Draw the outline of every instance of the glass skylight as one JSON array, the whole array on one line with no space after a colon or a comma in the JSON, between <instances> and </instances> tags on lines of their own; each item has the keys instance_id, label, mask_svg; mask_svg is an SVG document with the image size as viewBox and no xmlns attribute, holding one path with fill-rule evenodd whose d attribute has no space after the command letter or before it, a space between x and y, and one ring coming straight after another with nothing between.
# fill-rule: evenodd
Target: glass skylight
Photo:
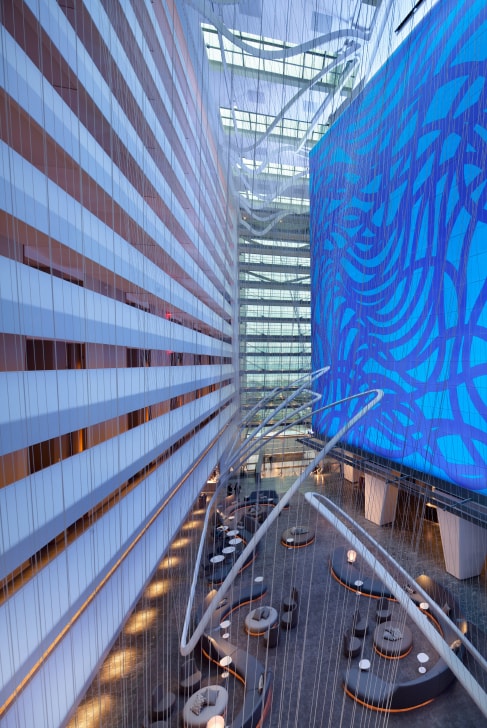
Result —
<instances>
[{"instance_id":1,"label":"glass skylight","mask_svg":"<svg viewBox=\"0 0 487 728\"><path fill-rule=\"evenodd\" d=\"M293 44L274 39L234 30L232 35L257 50L254 55L240 49L231 41L223 36L222 41L226 64L239 68L280 77L283 81L287 80L310 81L325 67L326 63L335 59L336 55L331 53L315 51L300 53L285 59L264 59L259 56L259 50L276 51L293 47ZM214 26L203 23L201 27L209 61L216 63L222 63L221 47L218 32ZM346 64L342 64L333 73L327 74L318 81L318 85L336 85L338 79L344 71Z\"/></svg>"},{"instance_id":2,"label":"glass skylight","mask_svg":"<svg viewBox=\"0 0 487 728\"><path fill-rule=\"evenodd\" d=\"M283 164L272 162L268 162L263 169L259 172L259 176L266 174L269 175L273 175L281 177L286 176L291 177L299 174L303 179L309 178L309 171L308 167ZM245 168L249 171L259 170L262 164L262 162L245 158L242 158L242 162ZM242 168L241 164L236 166Z\"/></svg>"},{"instance_id":3,"label":"glass skylight","mask_svg":"<svg viewBox=\"0 0 487 728\"><path fill-rule=\"evenodd\" d=\"M245 246L256 245L262 246L269 245L269 242L273 246L279 248L292 248L294 252L297 249L305 250L309 250L309 243L303 243L299 244L295 241L284 240L280 239L274 239L267 241L263 241L258 238L251 238L249 239L241 238L239 242L240 242L241 250L245 252Z\"/></svg>"},{"instance_id":4,"label":"glass skylight","mask_svg":"<svg viewBox=\"0 0 487 728\"><path fill-rule=\"evenodd\" d=\"M266 197L257 195L248 190L240 191L240 196L245 199L251 202L258 202L265 206L281 205L288 206L309 208L310 203L309 199L301 197L292 197L280 195L275 197L270 201Z\"/></svg>"},{"instance_id":5,"label":"glass skylight","mask_svg":"<svg viewBox=\"0 0 487 728\"><path fill-rule=\"evenodd\" d=\"M247 264L253 264L258 266L263 265L268 265L275 266L279 265L288 266L295 268L302 265L309 270L309 265L303 264L303 259L299 257L267 254L263 253L240 253L240 262Z\"/></svg>"},{"instance_id":6,"label":"glass skylight","mask_svg":"<svg viewBox=\"0 0 487 728\"><path fill-rule=\"evenodd\" d=\"M281 195L274 198L272 202L279 204L297 206L305 207L309 207L310 203L309 199L305 198L301 198L284 196Z\"/></svg>"},{"instance_id":7,"label":"glass skylight","mask_svg":"<svg viewBox=\"0 0 487 728\"><path fill-rule=\"evenodd\" d=\"M220 107L220 114L223 127L229 130L234 128L233 114L235 117L235 124L238 131L247 132L253 134L264 134L275 118L270 115L236 109L233 110L225 107ZM306 120L299 120L287 118L283 118L270 130L270 135L296 140L301 138L305 135L309 125ZM310 135L308 140L312 145L319 140L327 130L327 126L318 123Z\"/></svg>"}]
</instances>

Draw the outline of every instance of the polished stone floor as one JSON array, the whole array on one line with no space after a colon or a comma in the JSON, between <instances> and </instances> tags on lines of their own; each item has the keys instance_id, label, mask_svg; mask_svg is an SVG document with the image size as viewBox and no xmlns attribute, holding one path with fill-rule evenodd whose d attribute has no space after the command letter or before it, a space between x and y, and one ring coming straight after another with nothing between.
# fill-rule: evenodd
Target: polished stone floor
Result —
<instances>
[{"instance_id":1,"label":"polished stone floor","mask_svg":"<svg viewBox=\"0 0 487 728\"><path fill-rule=\"evenodd\" d=\"M239 579L249 581L263 575L268 590L261 603L279 609L283 598L293 586L299 590L300 612L297 628L282 634L277 648L267 649L262 638L247 636L243 626L249 605L231 614L230 640L261 660L275 674L272 708L266 725L270 728L290 728L294 726L413 726L467 728L486 724L486 719L460 684L456 683L433 703L412 712L391 714L373 711L356 703L343 692L342 678L348 662L342 654L342 634L357 605L366 614L372 600L346 589L331 576L329 562L332 551L345 542L305 501L303 494L307 489L324 493L354 516L413 576L426 573L443 583L454 593L473 628L472 639L483 654L487 656L487 580L485 572L475 579L459 582L444 572L439 531L433 514L418 527L417 503L400 499L394 527L377 527L363 519L363 495L358 488L332 472L324 477L311 476L271 528L262 542L258 557ZM139 728L147 724L151 690L159 683L177 695L176 706L168 722L171 728L180 727L184 698L177 694L178 670L181 659L178 647L189 588L188 565L194 562L201 525L201 512L195 511L189 517L174 548L162 559L160 567L119 637L72 724L77 727L94 725L109 728ZM404 660L384 660L374 655L370 644L366 642L367 655L374 660L373 669L387 671L387 679L408 679L417 672L417 652L428 652L432 665L436 655L419 632L414 631L412 655ZM204 682L224 684L229 692L228 722L241 705L243 693L242 685L232 677L222 677L222 671L202 662ZM305 525L317 532L314 543L304 548L287 550L279 543L282 530L292 525ZM273 488L282 494L295 479L292 473L281 475L275 468L262 482L262 488ZM241 478L240 499L257 486L253 476ZM202 574L199 580L200 599L209 588ZM487 676L477 675L486 688ZM96 722L88 722L91 714Z\"/></svg>"}]
</instances>

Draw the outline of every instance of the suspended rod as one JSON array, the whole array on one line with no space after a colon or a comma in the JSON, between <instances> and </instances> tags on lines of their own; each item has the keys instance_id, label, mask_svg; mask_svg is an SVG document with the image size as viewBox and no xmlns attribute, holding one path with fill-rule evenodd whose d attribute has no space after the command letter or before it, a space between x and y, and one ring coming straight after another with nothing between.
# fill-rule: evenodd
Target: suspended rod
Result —
<instances>
[{"instance_id":1,"label":"suspended rod","mask_svg":"<svg viewBox=\"0 0 487 728\"><path fill-rule=\"evenodd\" d=\"M208 508L204 524L191 585L180 644L180 651L183 656L188 655L192 652L201 638L215 611L218 604L228 591L237 575L247 559L264 536L287 504L316 466L332 449L339 440L366 414L383 398L383 390L373 389L364 392L352 395L323 407L322 409L329 409L343 403L368 395L375 394L374 398L357 412L328 442L325 446L310 463L272 510L268 517L254 534L245 547L221 585L215 593L210 603L195 628L192 635L188 638L188 633L196 590L196 586L209 516L210 509ZM211 502L213 503L216 496L216 491Z\"/></svg>"},{"instance_id":2,"label":"suspended rod","mask_svg":"<svg viewBox=\"0 0 487 728\"><path fill-rule=\"evenodd\" d=\"M430 621L417 607L412 601L401 586L349 528L345 525L322 503L318 502L316 493L306 493L305 498L352 546L360 555L386 587L390 591L405 610L409 618L414 622L455 675L469 694L481 711L487 718L487 695L459 658L444 640ZM420 593L427 597L428 603L441 612L441 608L419 586L415 585ZM414 581L407 572L388 555L389 559L400 572L409 580ZM485 670L485 661L477 651L471 646L480 660ZM466 646L463 634L456 627L455 631ZM374 546L384 552L374 540ZM342 514L346 516L339 508L335 507Z\"/></svg>"}]
</instances>

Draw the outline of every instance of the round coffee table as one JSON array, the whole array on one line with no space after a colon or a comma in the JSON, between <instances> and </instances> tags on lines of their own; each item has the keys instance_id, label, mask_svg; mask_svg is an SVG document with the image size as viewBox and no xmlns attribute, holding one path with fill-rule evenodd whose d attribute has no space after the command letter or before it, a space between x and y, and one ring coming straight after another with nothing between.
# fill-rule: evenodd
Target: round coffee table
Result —
<instances>
[{"instance_id":1,"label":"round coffee table","mask_svg":"<svg viewBox=\"0 0 487 728\"><path fill-rule=\"evenodd\" d=\"M305 526L294 526L284 530L281 535L281 544L289 548L299 548L308 545L314 541L315 537L315 531Z\"/></svg>"},{"instance_id":2,"label":"round coffee table","mask_svg":"<svg viewBox=\"0 0 487 728\"><path fill-rule=\"evenodd\" d=\"M268 629L278 621L278 613L276 609L270 606L265 608L265 606L253 609L245 618L245 631L252 636L264 635Z\"/></svg>"},{"instance_id":3,"label":"round coffee table","mask_svg":"<svg viewBox=\"0 0 487 728\"><path fill-rule=\"evenodd\" d=\"M373 639L374 647L377 653L383 657L392 658L397 658L402 657L408 654L412 647L412 632L409 627L401 623L390 620L378 625L375 629Z\"/></svg>"},{"instance_id":4,"label":"round coffee table","mask_svg":"<svg viewBox=\"0 0 487 728\"><path fill-rule=\"evenodd\" d=\"M224 715L227 707L228 697L228 692L223 686L217 685L210 685L206 687L201 688L188 699L184 705L182 718L184 728L205 728L210 718L219 715Z\"/></svg>"}]
</instances>

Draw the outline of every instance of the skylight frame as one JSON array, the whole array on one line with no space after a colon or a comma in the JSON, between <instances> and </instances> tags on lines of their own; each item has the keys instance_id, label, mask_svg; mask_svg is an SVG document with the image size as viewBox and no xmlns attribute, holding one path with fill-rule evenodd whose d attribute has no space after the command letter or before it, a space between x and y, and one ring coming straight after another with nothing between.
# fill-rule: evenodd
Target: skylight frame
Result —
<instances>
[{"instance_id":1,"label":"skylight frame","mask_svg":"<svg viewBox=\"0 0 487 728\"><path fill-rule=\"evenodd\" d=\"M285 177L300 177L300 179L309 179L309 166L304 166L292 165L268 161L261 171L262 162L243 157L242 162L244 171L251 173L255 171L258 172L259 177L264 175L269 176L276 176L280 178ZM242 169L242 165L235 165L239 168Z\"/></svg>"},{"instance_id":2,"label":"skylight frame","mask_svg":"<svg viewBox=\"0 0 487 728\"><path fill-rule=\"evenodd\" d=\"M256 194L249 190L239 190L240 197L250 202L257 202L264 206L273 207L277 205L281 205L287 207L309 208L310 202L308 198L303 196L291 196L279 195L272 198L272 201L268 200L266 196Z\"/></svg>"},{"instance_id":3,"label":"skylight frame","mask_svg":"<svg viewBox=\"0 0 487 728\"><path fill-rule=\"evenodd\" d=\"M272 78L278 77L284 82L308 82L321 72L328 62L336 60L338 54L327 51L310 50L282 59L264 59L259 56L258 50L273 51L284 50L294 47L294 44L237 30L231 31L235 38L256 49L255 55L243 50L233 43L229 38L222 36L221 43L218 31L213 25L206 23L201 23L201 29L208 59L213 64L223 64L222 49L225 55L225 65L241 70L245 70ZM335 87L339 84L342 73L346 71L346 64L342 64L340 73L335 71L325 75L317 81L315 88L324 87L327 91L331 87Z\"/></svg>"},{"instance_id":4,"label":"skylight frame","mask_svg":"<svg viewBox=\"0 0 487 728\"><path fill-rule=\"evenodd\" d=\"M259 134L266 134L268 127L276 120L272 115L260 113L248 110L232 109L228 107L220 106L220 116L224 129L229 130L234 130L235 125L238 131L254 135ZM280 119L270 131L268 135L293 140L298 140L306 135L309 125L308 120L301 120L285 117ZM317 124L310 135L307 144L312 145L321 139L328 129L328 125L322 124Z\"/></svg>"}]
</instances>

